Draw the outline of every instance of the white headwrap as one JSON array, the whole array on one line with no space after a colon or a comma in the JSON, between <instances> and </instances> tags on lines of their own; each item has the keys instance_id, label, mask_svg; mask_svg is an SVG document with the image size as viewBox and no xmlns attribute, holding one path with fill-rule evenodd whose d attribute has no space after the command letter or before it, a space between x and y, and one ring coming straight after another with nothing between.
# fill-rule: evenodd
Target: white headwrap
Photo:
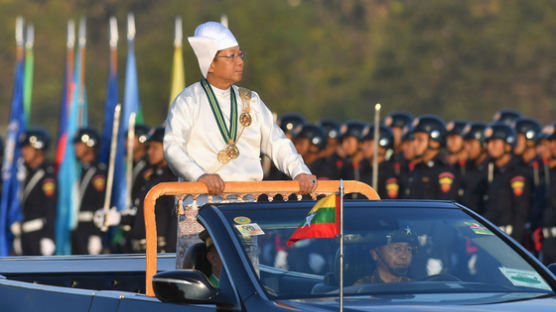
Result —
<instances>
[{"instance_id":1,"label":"white headwrap","mask_svg":"<svg viewBox=\"0 0 556 312\"><path fill-rule=\"evenodd\" d=\"M213 60L216 55L217 51L237 46L239 45L236 39L230 30L223 25L217 22L207 22L198 26L195 31L194 36L188 38L188 40L193 49L198 61L202 75L206 78L210 66Z\"/></svg>"}]
</instances>

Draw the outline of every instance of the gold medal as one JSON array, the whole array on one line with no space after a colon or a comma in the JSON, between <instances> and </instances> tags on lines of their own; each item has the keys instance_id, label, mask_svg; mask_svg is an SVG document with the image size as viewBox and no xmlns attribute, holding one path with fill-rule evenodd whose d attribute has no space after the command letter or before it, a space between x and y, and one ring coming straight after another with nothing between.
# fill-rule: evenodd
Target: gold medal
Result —
<instances>
[{"instance_id":1,"label":"gold medal","mask_svg":"<svg viewBox=\"0 0 556 312\"><path fill-rule=\"evenodd\" d=\"M218 152L217 157L218 161L223 164L227 164L231 159L228 156L226 150L227 148Z\"/></svg>"},{"instance_id":2,"label":"gold medal","mask_svg":"<svg viewBox=\"0 0 556 312\"><path fill-rule=\"evenodd\" d=\"M238 158L240 153L239 150L235 144L231 143L227 145L227 146L225 149L226 156L230 159L229 160L237 159Z\"/></svg>"},{"instance_id":3,"label":"gold medal","mask_svg":"<svg viewBox=\"0 0 556 312\"><path fill-rule=\"evenodd\" d=\"M243 112L242 112L239 118L240 124L245 128L249 127L250 126L252 122L252 118L249 112L245 111Z\"/></svg>"},{"instance_id":4,"label":"gold medal","mask_svg":"<svg viewBox=\"0 0 556 312\"><path fill-rule=\"evenodd\" d=\"M245 88L239 86L238 91L241 99L245 101L250 101L252 97L252 95L251 91Z\"/></svg>"}]
</instances>

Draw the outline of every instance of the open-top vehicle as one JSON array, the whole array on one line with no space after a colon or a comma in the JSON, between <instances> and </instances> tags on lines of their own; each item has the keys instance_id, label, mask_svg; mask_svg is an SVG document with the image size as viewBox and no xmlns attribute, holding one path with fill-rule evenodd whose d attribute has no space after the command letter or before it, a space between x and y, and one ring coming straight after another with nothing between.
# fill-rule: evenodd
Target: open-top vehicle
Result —
<instances>
[{"instance_id":1,"label":"open-top vehicle","mask_svg":"<svg viewBox=\"0 0 556 312\"><path fill-rule=\"evenodd\" d=\"M493 225L468 209L454 202L418 200L379 200L373 189L360 183L347 181L346 192L362 193L370 199L345 200L343 212L343 238L311 238L287 242L295 230L315 222L309 212L315 204L313 200L295 201L248 202L206 204L198 210L198 220L207 230L222 261L218 287L214 287L208 277L211 273L206 260L206 245L201 243L188 247L182 269L176 269L176 254L156 254L156 232L153 210L155 198L167 194L176 195L180 201L188 194L202 193L204 185L197 183L163 183L152 189L145 201L145 215L147 230L147 255L117 255L50 257L15 257L0 259L0 295L4 311L337 311L342 300L344 311L556 311L556 277L517 243ZM377 248L388 243L404 241L410 245L410 261L400 282L388 283L375 278L379 262L388 262L376 255ZM244 184L227 183L225 192L258 194L265 193L288 195L296 192L296 182L260 182ZM335 193L339 181L322 181L316 193ZM343 270L339 269L342 254ZM341 276L344 287L340 289Z\"/></svg>"}]
</instances>

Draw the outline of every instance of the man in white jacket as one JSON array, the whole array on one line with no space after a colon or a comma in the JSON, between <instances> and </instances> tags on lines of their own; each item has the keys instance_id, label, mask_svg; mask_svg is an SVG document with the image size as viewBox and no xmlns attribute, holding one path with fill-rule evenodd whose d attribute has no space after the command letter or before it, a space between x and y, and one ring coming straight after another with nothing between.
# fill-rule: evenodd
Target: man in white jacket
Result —
<instances>
[{"instance_id":1,"label":"man in white jacket","mask_svg":"<svg viewBox=\"0 0 556 312\"><path fill-rule=\"evenodd\" d=\"M316 177L312 175L293 145L274 121L271 112L262 101L256 92L234 85L242 79L245 55L231 31L220 23L208 22L197 26L194 36L188 38L198 60L203 79L185 88L175 99L170 109L166 122L166 130L164 140L164 155L171 169L181 178L188 181L197 181L205 183L210 194L220 194L224 189L224 181L262 181L263 171L260 162L261 153L268 155L274 162L278 169L299 182L301 193L309 193L315 190L317 183Z\"/></svg>"}]
</instances>

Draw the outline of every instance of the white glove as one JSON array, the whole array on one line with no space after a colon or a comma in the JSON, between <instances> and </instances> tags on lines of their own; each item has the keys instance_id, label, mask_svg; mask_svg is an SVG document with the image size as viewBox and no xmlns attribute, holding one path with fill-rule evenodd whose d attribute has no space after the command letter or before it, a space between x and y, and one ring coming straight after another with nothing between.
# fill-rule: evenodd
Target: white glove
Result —
<instances>
[{"instance_id":1,"label":"white glove","mask_svg":"<svg viewBox=\"0 0 556 312\"><path fill-rule=\"evenodd\" d=\"M21 238L18 236L17 235L14 239L13 244L13 250L15 254L15 255L20 256L22 255L22 251Z\"/></svg>"},{"instance_id":2,"label":"white glove","mask_svg":"<svg viewBox=\"0 0 556 312\"><path fill-rule=\"evenodd\" d=\"M89 254L95 255L96 254L100 254L100 253L102 250L102 241L100 236L94 235L89 237L88 245L87 247Z\"/></svg>"},{"instance_id":3,"label":"white glove","mask_svg":"<svg viewBox=\"0 0 556 312\"><path fill-rule=\"evenodd\" d=\"M19 222L15 222L10 225L10 229L13 235L17 237L19 237L21 234L21 223Z\"/></svg>"},{"instance_id":4,"label":"white glove","mask_svg":"<svg viewBox=\"0 0 556 312\"><path fill-rule=\"evenodd\" d=\"M53 240L49 238L41 238L40 243L40 245L41 255L46 256L50 256L54 254L55 248L55 244Z\"/></svg>"},{"instance_id":5,"label":"white glove","mask_svg":"<svg viewBox=\"0 0 556 312\"><path fill-rule=\"evenodd\" d=\"M100 209L95 212L93 220L95 225L99 228L103 228L106 226L112 226L117 225L120 223L121 217L120 213L115 209L117 208L112 208L106 212L104 209Z\"/></svg>"}]
</instances>

